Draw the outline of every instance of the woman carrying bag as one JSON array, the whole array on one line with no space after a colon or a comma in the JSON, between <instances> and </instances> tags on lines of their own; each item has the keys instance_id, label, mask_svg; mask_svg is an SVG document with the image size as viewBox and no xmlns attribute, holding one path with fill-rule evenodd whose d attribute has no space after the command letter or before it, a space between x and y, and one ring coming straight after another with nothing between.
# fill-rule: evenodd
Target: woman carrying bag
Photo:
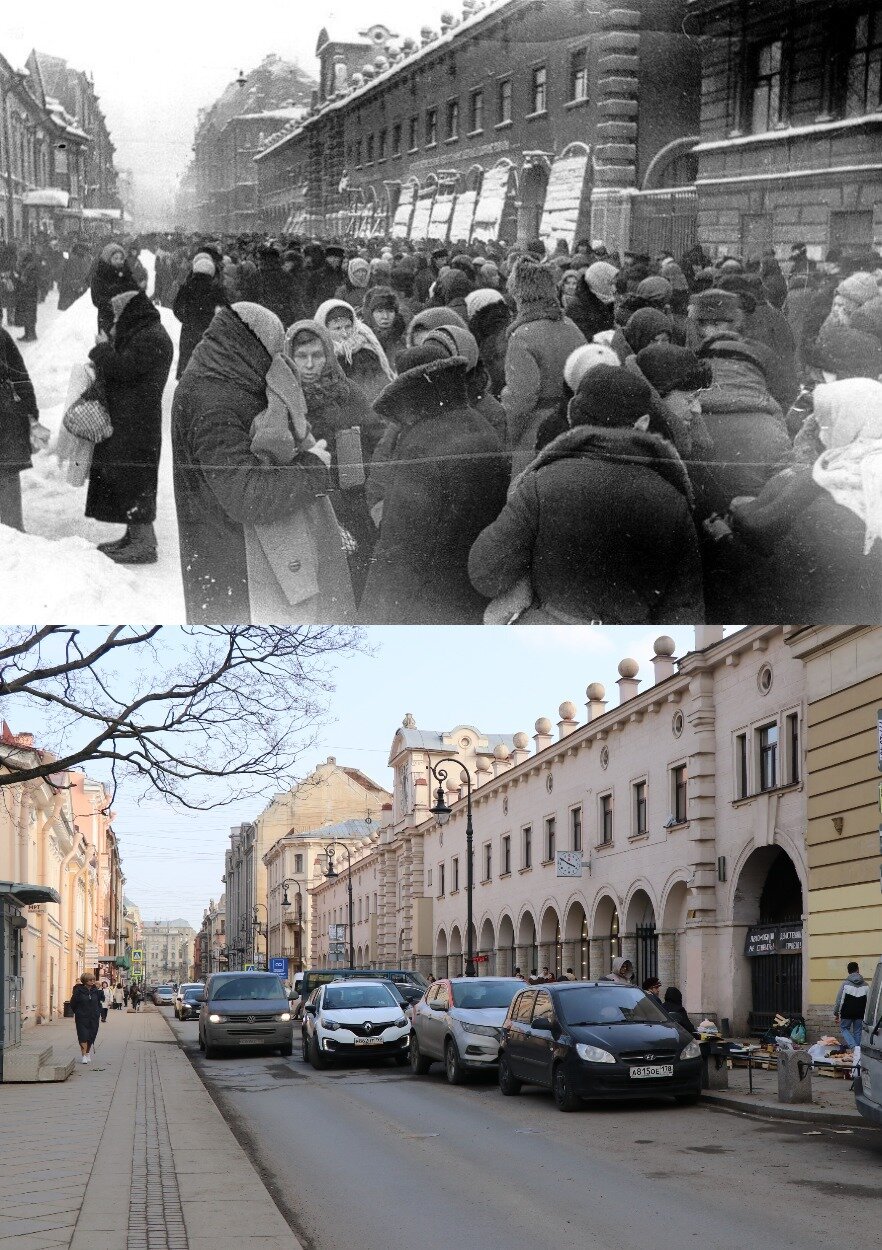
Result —
<instances>
[{"instance_id":1,"label":"woman carrying bag","mask_svg":"<svg viewBox=\"0 0 882 1250\"><path fill-rule=\"evenodd\" d=\"M72 992L70 1006L74 1015L77 1038L81 1049L81 1061L84 1065L91 1061L100 1023L103 1004L103 994L97 983L95 976L91 973L84 973Z\"/></svg>"}]
</instances>

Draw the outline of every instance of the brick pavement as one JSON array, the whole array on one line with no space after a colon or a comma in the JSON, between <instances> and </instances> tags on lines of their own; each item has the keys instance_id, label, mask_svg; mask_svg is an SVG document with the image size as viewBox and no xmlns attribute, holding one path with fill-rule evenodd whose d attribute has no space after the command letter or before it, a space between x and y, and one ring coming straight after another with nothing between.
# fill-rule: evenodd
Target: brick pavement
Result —
<instances>
[{"instance_id":1,"label":"brick pavement","mask_svg":"<svg viewBox=\"0 0 882 1250\"><path fill-rule=\"evenodd\" d=\"M112 1012L100 1030L93 1064L78 1065L64 1084L0 1085L0 1250L213 1250L244 1238L263 1250L301 1250L252 1165L227 1126L159 1012L149 1009L136 1013ZM66 1019L28 1033L28 1040L52 1045L60 1059L79 1054L72 1021Z\"/></svg>"},{"instance_id":2,"label":"brick pavement","mask_svg":"<svg viewBox=\"0 0 882 1250\"><path fill-rule=\"evenodd\" d=\"M778 1079L777 1071L753 1070L753 1092L749 1092L749 1079L747 1068L736 1068L729 1071L729 1089L706 1091L702 1099L709 1104L763 1118L774 1119L783 1118L829 1126L858 1128L867 1124L857 1111L850 1080L825 1077L813 1072L812 1081L813 1104L780 1104L777 1099Z\"/></svg>"}]
</instances>

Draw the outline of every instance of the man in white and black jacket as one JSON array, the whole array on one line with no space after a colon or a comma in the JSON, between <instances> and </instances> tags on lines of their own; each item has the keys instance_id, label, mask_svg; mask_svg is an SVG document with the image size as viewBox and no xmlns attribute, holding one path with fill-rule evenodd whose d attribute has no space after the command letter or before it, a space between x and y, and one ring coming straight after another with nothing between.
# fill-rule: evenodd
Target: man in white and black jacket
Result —
<instances>
[{"instance_id":1,"label":"man in white and black jacket","mask_svg":"<svg viewBox=\"0 0 882 1250\"><path fill-rule=\"evenodd\" d=\"M862 1025L864 1017L869 986L860 973L858 963L853 961L847 964L848 976L839 988L834 1005L834 1016L845 1043L853 1049L861 1044Z\"/></svg>"}]
</instances>

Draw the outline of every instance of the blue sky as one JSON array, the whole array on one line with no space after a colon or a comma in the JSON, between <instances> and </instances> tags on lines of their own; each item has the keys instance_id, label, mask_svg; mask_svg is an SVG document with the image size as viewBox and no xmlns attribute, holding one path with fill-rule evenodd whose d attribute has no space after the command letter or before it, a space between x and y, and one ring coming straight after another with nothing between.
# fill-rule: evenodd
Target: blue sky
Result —
<instances>
[{"instance_id":1,"label":"blue sky","mask_svg":"<svg viewBox=\"0 0 882 1250\"><path fill-rule=\"evenodd\" d=\"M329 716L316 747L301 757L300 776L331 754L341 763L357 767L391 789L387 757L393 735L408 711L422 729L447 730L466 722L485 732L512 733L523 730L532 735L537 717L545 715L557 721L559 705L568 698L577 704L579 721L584 720L585 688L591 681L603 681L611 704L617 700L617 664L627 655L639 661L642 683L652 682L652 641L664 632L674 637L678 657L694 647L693 627L481 628L462 627L374 628L364 631L366 653L346 657L336 665L336 689L329 699ZM139 904L146 919L167 919L183 915L196 924L208 899L220 894L223 856L230 825L257 816L263 805L261 800L202 813L176 813L163 802L128 798L123 787L117 795L115 827L121 839L127 894Z\"/></svg>"}]
</instances>

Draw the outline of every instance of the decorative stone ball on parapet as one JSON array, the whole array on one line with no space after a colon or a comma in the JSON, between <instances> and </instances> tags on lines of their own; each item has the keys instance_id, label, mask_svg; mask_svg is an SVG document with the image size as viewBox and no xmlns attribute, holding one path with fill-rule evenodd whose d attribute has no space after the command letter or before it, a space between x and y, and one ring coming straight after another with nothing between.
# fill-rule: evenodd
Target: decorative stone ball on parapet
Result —
<instances>
[{"instance_id":1,"label":"decorative stone ball on parapet","mask_svg":"<svg viewBox=\"0 0 882 1250\"><path fill-rule=\"evenodd\" d=\"M403 56L408 56L417 50L418 46L417 41L408 35L402 42L401 48Z\"/></svg>"},{"instance_id":2,"label":"decorative stone ball on parapet","mask_svg":"<svg viewBox=\"0 0 882 1250\"><path fill-rule=\"evenodd\" d=\"M402 722L402 727L406 729L416 729L417 725L412 713L407 712Z\"/></svg>"},{"instance_id":3,"label":"decorative stone ball on parapet","mask_svg":"<svg viewBox=\"0 0 882 1250\"><path fill-rule=\"evenodd\" d=\"M513 735L513 741L514 745L517 750L529 750L529 737L527 733L523 731L519 731Z\"/></svg>"},{"instance_id":4,"label":"decorative stone ball on parapet","mask_svg":"<svg viewBox=\"0 0 882 1250\"><path fill-rule=\"evenodd\" d=\"M362 74L356 71L351 75L351 85L354 91L364 85L365 80Z\"/></svg>"},{"instance_id":5,"label":"decorative stone ball on parapet","mask_svg":"<svg viewBox=\"0 0 882 1250\"><path fill-rule=\"evenodd\" d=\"M576 717L576 705L570 701L564 701L559 708L558 736L562 738L573 732L577 727L578 723Z\"/></svg>"},{"instance_id":6,"label":"decorative stone ball on parapet","mask_svg":"<svg viewBox=\"0 0 882 1250\"><path fill-rule=\"evenodd\" d=\"M462 14L464 20L471 16L476 7L476 0L463 0L462 7Z\"/></svg>"},{"instance_id":7,"label":"decorative stone ball on parapet","mask_svg":"<svg viewBox=\"0 0 882 1250\"><path fill-rule=\"evenodd\" d=\"M637 675L639 671L639 664L632 658L626 657L618 664L618 670L620 677L626 680L633 680Z\"/></svg>"},{"instance_id":8,"label":"decorative stone ball on parapet","mask_svg":"<svg viewBox=\"0 0 882 1250\"><path fill-rule=\"evenodd\" d=\"M544 735L550 734L552 726L549 718L545 717L539 717L535 723L535 730L537 734Z\"/></svg>"},{"instance_id":9,"label":"decorative stone ball on parapet","mask_svg":"<svg viewBox=\"0 0 882 1250\"><path fill-rule=\"evenodd\" d=\"M498 743L494 749L494 756L497 761L507 761L510 757L510 753L508 747L503 743Z\"/></svg>"},{"instance_id":10,"label":"decorative stone ball on parapet","mask_svg":"<svg viewBox=\"0 0 882 1250\"><path fill-rule=\"evenodd\" d=\"M675 672L675 663L674 658L675 644L673 639L668 636L660 636L654 643L654 655L652 661L656 684L673 676Z\"/></svg>"},{"instance_id":11,"label":"decorative stone ball on parapet","mask_svg":"<svg viewBox=\"0 0 882 1250\"><path fill-rule=\"evenodd\" d=\"M563 721L571 721L575 719L577 710L574 702L566 701L559 706L559 715Z\"/></svg>"},{"instance_id":12,"label":"decorative stone ball on parapet","mask_svg":"<svg viewBox=\"0 0 882 1250\"><path fill-rule=\"evenodd\" d=\"M376 72L372 64L365 64L362 68L361 72L365 80L371 80L376 76Z\"/></svg>"},{"instance_id":13,"label":"decorative stone ball on parapet","mask_svg":"<svg viewBox=\"0 0 882 1250\"><path fill-rule=\"evenodd\" d=\"M604 685L598 682L594 682L589 684L586 690L586 695L589 700L596 701L604 701L606 693Z\"/></svg>"},{"instance_id":14,"label":"decorative stone ball on parapet","mask_svg":"<svg viewBox=\"0 0 882 1250\"><path fill-rule=\"evenodd\" d=\"M437 39L437 33L431 28L425 25L421 30L420 34L421 40L421 45L424 47Z\"/></svg>"},{"instance_id":15,"label":"decorative stone ball on parapet","mask_svg":"<svg viewBox=\"0 0 882 1250\"><path fill-rule=\"evenodd\" d=\"M440 16L440 21L441 33L444 34L456 24L454 16L450 11L443 11Z\"/></svg>"},{"instance_id":16,"label":"decorative stone ball on parapet","mask_svg":"<svg viewBox=\"0 0 882 1250\"><path fill-rule=\"evenodd\" d=\"M674 640L668 636L661 636L655 640L653 647L654 653L658 656L673 657L676 647Z\"/></svg>"},{"instance_id":17,"label":"decorative stone ball on parapet","mask_svg":"<svg viewBox=\"0 0 882 1250\"><path fill-rule=\"evenodd\" d=\"M375 58L373 64L378 74L385 72L389 67L390 63L387 57L382 54L378 54Z\"/></svg>"},{"instance_id":18,"label":"decorative stone ball on parapet","mask_svg":"<svg viewBox=\"0 0 882 1250\"><path fill-rule=\"evenodd\" d=\"M400 60L403 54L401 43L397 40L389 40L385 45L385 52L391 64Z\"/></svg>"}]
</instances>

